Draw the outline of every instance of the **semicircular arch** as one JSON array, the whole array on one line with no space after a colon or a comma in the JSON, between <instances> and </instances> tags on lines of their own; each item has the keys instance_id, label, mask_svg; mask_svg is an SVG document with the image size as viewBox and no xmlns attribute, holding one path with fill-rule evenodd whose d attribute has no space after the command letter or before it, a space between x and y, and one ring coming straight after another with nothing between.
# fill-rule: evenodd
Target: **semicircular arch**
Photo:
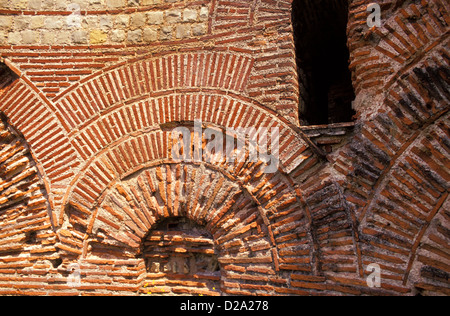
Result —
<instances>
[{"instance_id":1,"label":"semicircular arch","mask_svg":"<svg viewBox=\"0 0 450 316\"><path fill-rule=\"evenodd\" d=\"M66 215L66 222L62 229L66 232L71 231L72 236L82 236L78 243L68 239L62 248L84 258L94 258L112 254L121 258L137 257L147 234L160 221L168 218L185 217L202 225L211 233L220 252L219 261L224 265L231 264L243 270L251 263L256 263L266 270L278 275L285 275L300 270L306 273L313 273L312 263L315 261L308 214L300 200L280 175L276 175L274 181L258 183L251 182L244 184L222 169L204 162L196 163L176 162L167 159L146 167L123 179L116 178L101 197L93 212L89 213L88 209L77 203L72 203Z\"/></svg>"}]
</instances>

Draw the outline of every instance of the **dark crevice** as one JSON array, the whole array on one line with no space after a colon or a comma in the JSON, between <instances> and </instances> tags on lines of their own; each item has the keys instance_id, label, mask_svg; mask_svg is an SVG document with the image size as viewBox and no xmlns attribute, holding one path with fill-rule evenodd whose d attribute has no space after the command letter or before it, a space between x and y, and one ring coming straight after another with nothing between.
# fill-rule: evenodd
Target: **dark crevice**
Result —
<instances>
[{"instance_id":1,"label":"dark crevice","mask_svg":"<svg viewBox=\"0 0 450 316\"><path fill-rule=\"evenodd\" d=\"M300 95L300 106L299 113L301 121L309 125L317 125L344 122L350 122L355 113L352 108L352 102L355 98L349 67L349 52L347 44L348 0L293 0L292 19L296 51L296 59L299 77Z\"/></svg>"}]
</instances>

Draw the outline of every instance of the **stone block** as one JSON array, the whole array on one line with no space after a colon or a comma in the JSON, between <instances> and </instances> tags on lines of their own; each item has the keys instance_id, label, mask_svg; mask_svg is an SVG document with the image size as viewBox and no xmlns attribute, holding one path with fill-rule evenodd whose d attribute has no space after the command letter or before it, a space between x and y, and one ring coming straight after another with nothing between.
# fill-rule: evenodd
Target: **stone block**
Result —
<instances>
[{"instance_id":1,"label":"stone block","mask_svg":"<svg viewBox=\"0 0 450 316\"><path fill-rule=\"evenodd\" d=\"M206 34L207 30L207 29L206 25L202 24L197 24L192 27L192 35L195 36L201 36Z\"/></svg>"},{"instance_id":2,"label":"stone block","mask_svg":"<svg viewBox=\"0 0 450 316\"><path fill-rule=\"evenodd\" d=\"M7 7L11 9L24 10L26 10L28 6L28 0L11 0L8 6Z\"/></svg>"},{"instance_id":3,"label":"stone block","mask_svg":"<svg viewBox=\"0 0 450 316\"><path fill-rule=\"evenodd\" d=\"M72 39L71 36L71 32L69 31L59 31L61 32L56 32L56 40L54 44L62 45L66 45L70 44Z\"/></svg>"},{"instance_id":4,"label":"stone block","mask_svg":"<svg viewBox=\"0 0 450 316\"><path fill-rule=\"evenodd\" d=\"M101 44L107 41L107 34L104 32L100 30L94 30L90 32L90 37L89 42L92 44Z\"/></svg>"},{"instance_id":5,"label":"stone block","mask_svg":"<svg viewBox=\"0 0 450 316\"><path fill-rule=\"evenodd\" d=\"M111 29L113 26L113 21L112 17L108 16L101 16L99 19L99 28L105 31Z\"/></svg>"},{"instance_id":6,"label":"stone block","mask_svg":"<svg viewBox=\"0 0 450 316\"><path fill-rule=\"evenodd\" d=\"M121 7L124 7L126 2L124 1L126 0L106 0L106 7L109 9L113 9Z\"/></svg>"},{"instance_id":7,"label":"stone block","mask_svg":"<svg viewBox=\"0 0 450 316\"><path fill-rule=\"evenodd\" d=\"M74 44L87 44L88 42L88 35L87 31L81 30L76 30L78 31L74 31L72 35L72 40Z\"/></svg>"},{"instance_id":8,"label":"stone block","mask_svg":"<svg viewBox=\"0 0 450 316\"><path fill-rule=\"evenodd\" d=\"M15 45L21 44L22 38L21 33L19 32L10 32L8 35L8 44Z\"/></svg>"},{"instance_id":9,"label":"stone block","mask_svg":"<svg viewBox=\"0 0 450 316\"><path fill-rule=\"evenodd\" d=\"M163 0L140 0L140 5L143 6L147 6L161 4Z\"/></svg>"},{"instance_id":10,"label":"stone block","mask_svg":"<svg viewBox=\"0 0 450 316\"><path fill-rule=\"evenodd\" d=\"M41 44L51 45L55 43L55 36L56 32L48 30L43 30L41 33Z\"/></svg>"},{"instance_id":11,"label":"stone block","mask_svg":"<svg viewBox=\"0 0 450 316\"><path fill-rule=\"evenodd\" d=\"M23 31L28 29L30 23L31 17L27 16L16 16L18 17L14 17L13 22L15 31Z\"/></svg>"},{"instance_id":12,"label":"stone block","mask_svg":"<svg viewBox=\"0 0 450 316\"><path fill-rule=\"evenodd\" d=\"M158 29L154 27L148 27L143 30L143 38L144 42L153 42L158 40Z\"/></svg>"},{"instance_id":13,"label":"stone block","mask_svg":"<svg viewBox=\"0 0 450 316\"><path fill-rule=\"evenodd\" d=\"M163 23L164 21L164 12L160 12L156 11L157 12L150 12L146 13L148 21L148 24L153 25L158 25Z\"/></svg>"},{"instance_id":14,"label":"stone block","mask_svg":"<svg viewBox=\"0 0 450 316\"><path fill-rule=\"evenodd\" d=\"M117 43L124 42L126 39L126 32L123 30L112 30L110 34L110 40L115 43Z\"/></svg>"},{"instance_id":15,"label":"stone block","mask_svg":"<svg viewBox=\"0 0 450 316\"><path fill-rule=\"evenodd\" d=\"M169 23L176 23L181 22L181 17L182 15L180 10L170 10L166 12L166 22Z\"/></svg>"},{"instance_id":16,"label":"stone block","mask_svg":"<svg viewBox=\"0 0 450 316\"><path fill-rule=\"evenodd\" d=\"M114 27L117 28L127 28L129 24L130 20L130 17L127 15L119 15L115 17L114 22Z\"/></svg>"},{"instance_id":17,"label":"stone block","mask_svg":"<svg viewBox=\"0 0 450 316\"><path fill-rule=\"evenodd\" d=\"M172 38L173 28L169 26L165 26L161 28L160 33L160 39L163 40L171 40Z\"/></svg>"},{"instance_id":18,"label":"stone block","mask_svg":"<svg viewBox=\"0 0 450 316\"><path fill-rule=\"evenodd\" d=\"M44 28L49 29L62 29L63 27L63 19L58 17L46 17L44 21Z\"/></svg>"},{"instance_id":19,"label":"stone block","mask_svg":"<svg viewBox=\"0 0 450 316\"><path fill-rule=\"evenodd\" d=\"M160 271L160 263L158 262L152 262L150 269L150 272L155 273L159 273Z\"/></svg>"},{"instance_id":20,"label":"stone block","mask_svg":"<svg viewBox=\"0 0 450 316\"><path fill-rule=\"evenodd\" d=\"M7 43L7 41L8 37L7 32L3 31L0 30L0 45L8 44Z\"/></svg>"},{"instance_id":21,"label":"stone block","mask_svg":"<svg viewBox=\"0 0 450 316\"><path fill-rule=\"evenodd\" d=\"M183 12L183 21L186 22L195 22L197 19L198 14L197 10L191 9L185 9Z\"/></svg>"},{"instance_id":22,"label":"stone block","mask_svg":"<svg viewBox=\"0 0 450 316\"><path fill-rule=\"evenodd\" d=\"M130 7L135 7L139 6L139 0L128 0L127 2L127 6Z\"/></svg>"},{"instance_id":23,"label":"stone block","mask_svg":"<svg viewBox=\"0 0 450 316\"><path fill-rule=\"evenodd\" d=\"M42 0L29 0L28 3L28 8L32 10L41 10L42 4Z\"/></svg>"},{"instance_id":24,"label":"stone block","mask_svg":"<svg viewBox=\"0 0 450 316\"><path fill-rule=\"evenodd\" d=\"M188 24L181 24L183 25L178 25L176 28L176 38L178 39L182 39L190 36L191 32L191 26Z\"/></svg>"},{"instance_id":25,"label":"stone block","mask_svg":"<svg viewBox=\"0 0 450 316\"><path fill-rule=\"evenodd\" d=\"M9 30L10 29L12 25L12 21L13 21L11 16L2 16L0 19L0 29L5 29Z\"/></svg>"},{"instance_id":26,"label":"stone block","mask_svg":"<svg viewBox=\"0 0 450 316\"><path fill-rule=\"evenodd\" d=\"M135 44L142 42L142 33L143 33L141 29L136 29L136 30L128 32L127 41L128 43Z\"/></svg>"},{"instance_id":27,"label":"stone block","mask_svg":"<svg viewBox=\"0 0 450 316\"><path fill-rule=\"evenodd\" d=\"M42 16L33 16L32 18L31 16L30 22L28 27L31 29L42 29L44 26L44 17Z\"/></svg>"},{"instance_id":28,"label":"stone block","mask_svg":"<svg viewBox=\"0 0 450 316\"><path fill-rule=\"evenodd\" d=\"M146 17L144 13L136 13L130 16L130 28L132 29L141 28L145 25L146 21Z\"/></svg>"},{"instance_id":29,"label":"stone block","mask_svg":"<svg viewBox=\"0 0 450 316\"><path fill-rule=\"evenodd\" d=\"M208 20L209 16L209 11L208 7L202 7L200 10L200 18L203 22L204 21Z\"/></svg>"},{"instance_id":30,"label":"stone block","mask_svg":"<svg viewBox=\"0 0 450 316\"><path fill-rule=\"evenodd\" d=\"M82 22L81 27L85 29L89 29L91 30L97 28L98 28L98 17L96 16L85 16L82 18Z\"/></svg>"},{"instance_id":31,"label":"stone block","mask_svg":"<svg viewBox=\"0 0 450 316\"><path fill-rule=\"evenodd\" d=\"M8 7L9 3L10 0L0 0L0 6L1 8L5 8Z\"/></svg>"},{"instance_id":32,"label":"stone block","mask_svg":"<svg viewBox=\"0 0 450 316\"><path fill-rule=\"evenodd\" d=\"M27 30L22 32L22 43L27 45L30 44L35 44L38 42L39 38L39 34L37 31Z\"/></svg>"}]
</instances>

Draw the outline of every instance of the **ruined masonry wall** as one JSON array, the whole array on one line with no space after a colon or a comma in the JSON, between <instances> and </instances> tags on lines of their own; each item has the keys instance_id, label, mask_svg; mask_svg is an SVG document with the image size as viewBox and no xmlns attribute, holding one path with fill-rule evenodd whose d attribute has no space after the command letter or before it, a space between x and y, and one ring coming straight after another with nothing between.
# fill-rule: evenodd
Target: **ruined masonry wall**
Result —
<instances>
[{"instance_id":1,"label":"ruined masonry wall","mask_svg":"<svg viewBox=\"0 0 450 316\"><path fill-rule=\"evenodd\" d=\"M300 126L298 114L300 93L291 20L292 0L134 0L79 0L74 13L71 1L0 0L0 295L327 295L449 295L450 192L449 45L450 6L446 1L381 0L382 26L374 28L367 27L367 0L349 1L348 42L357 116L354 122L324 126ZM194 122L201 120L203 129L223 130L254 127L277 130L279 168L273 173L266 173L267 162L251 160L248 155L237 164L215 159L207 150L200 159L194 159L209 143L196 132ZM180 126L200 146L186 149L184 162L173 158L171 130ZM229 136L235 142L255 139L241 131ZM312 0L308 16L313 17L315 8Z\"/></svg>"}]
</instances>

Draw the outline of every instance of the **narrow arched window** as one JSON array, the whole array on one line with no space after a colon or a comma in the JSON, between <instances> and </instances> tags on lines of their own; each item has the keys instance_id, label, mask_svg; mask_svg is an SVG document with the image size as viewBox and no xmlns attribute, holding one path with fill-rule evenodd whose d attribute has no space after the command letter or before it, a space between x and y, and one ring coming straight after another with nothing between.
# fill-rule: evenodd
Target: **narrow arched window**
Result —
<instances>
[{"instance_id":1,"label":"narrow arched window","mask_svg":"<svg viewBox=\"0 0 450 316\"><path fill-rule=\"evenodd\" d=\"M299 76L300 98L300 106L299 111L300 119L304 124L313 125L327 124L351 121L354 114L352 103L355 98L349 67L349 51L347 45L348 0L293 0L292 9L292 19L296 51L297 67Z\"/></svg>"}]
</instances>

